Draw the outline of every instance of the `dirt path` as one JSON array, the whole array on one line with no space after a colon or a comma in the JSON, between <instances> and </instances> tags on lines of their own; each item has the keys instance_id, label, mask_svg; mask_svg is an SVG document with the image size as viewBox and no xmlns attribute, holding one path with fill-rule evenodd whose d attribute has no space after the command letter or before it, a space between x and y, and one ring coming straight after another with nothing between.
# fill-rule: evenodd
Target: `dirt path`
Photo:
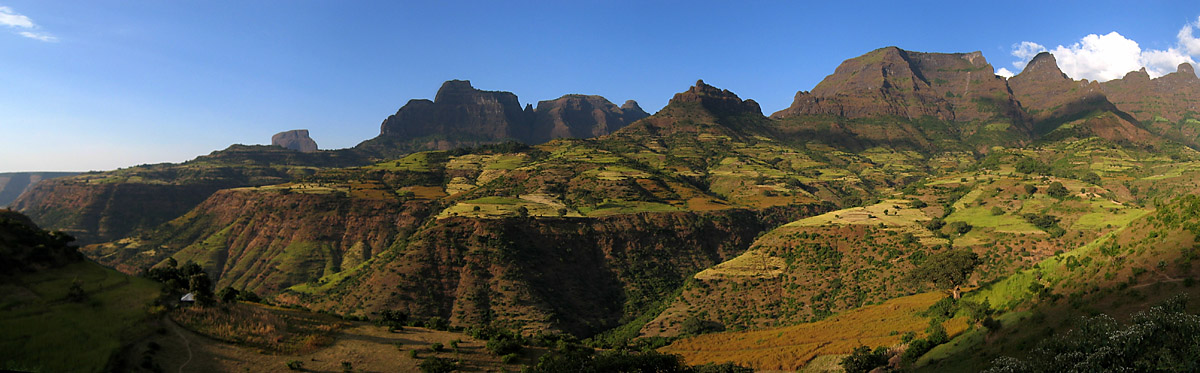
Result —
<instances>
[{"instance_id":1,"label":"dirt path","mask_svg":"<svg viewBox=\"0 0 1200 373\"><path fill-rule=\"evenodd\" d=\"M186 366L190 363L193 358L194 354L191 346L190 341L181 330L182 328L173 321L167 318L167 322L170 326L173 331L178 335L183 342L187 352L187 358L182 364L179 368L179 372L182 373L184 372Z\"/></svg>"}]
</instances>

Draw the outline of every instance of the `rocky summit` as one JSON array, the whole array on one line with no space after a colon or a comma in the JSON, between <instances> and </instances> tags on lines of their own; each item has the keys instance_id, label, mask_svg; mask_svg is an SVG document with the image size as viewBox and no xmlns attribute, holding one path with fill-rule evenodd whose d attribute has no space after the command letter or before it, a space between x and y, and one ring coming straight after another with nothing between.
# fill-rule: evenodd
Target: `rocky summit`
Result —
<instances>
[{"instance_id":1,"label":"rocky summit","mask_svg":"<svg viewBox=\"0 0 1200 373\"><path fill-rule=\"evenodd\" d=\"M271 137L272 145L279 146L289 149L304 152L314 152L318 150L317 144L313 139L309 137L309 131L306 129L299 129L277 133Z\"/></svg>"},{"instance_id":2,"label":"rocky summit","mask_svg":"<svg viewBox=\"0 0 1200 373\"><path fill-rule=\"evenodd\" d=\"M586 138L605 135L649 115L631 100L620 108L601 96L570 94L554 100L540 101L535 109L531 104L522 109L516 95L510 92L478 90L467 80L452 80L444 83L432 101L425 99L413 99L382 122L380 135L359 145L360 149L395 154L394 149L409 150L445 150L463 146L470 146L507 141L519 141L527 143L539 143L558 138Z\"/></svg>"}]
</instances>

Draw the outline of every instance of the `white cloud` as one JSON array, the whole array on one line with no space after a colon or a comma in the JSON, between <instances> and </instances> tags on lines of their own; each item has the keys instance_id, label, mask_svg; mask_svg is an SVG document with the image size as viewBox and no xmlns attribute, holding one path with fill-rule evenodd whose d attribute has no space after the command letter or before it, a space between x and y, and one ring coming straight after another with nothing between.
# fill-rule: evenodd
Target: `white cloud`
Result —
<instances>
[{"instance_id":1,"label":"white cloud","mask_svg":"<svg viewBox=\"0 0 1200 373\"><path fill-rule=\"evenodd\" d=\"M1188 63L1195 65L1196 57L1200 57L1200 39L1193 34L1200 28L1200 16L1196 22L1184 25L1176 35L1177 45L1164 50L1142 49L1136 41L1127 38L1115 31L1104 35L1089 34L1070 46L1060 45L1050 50L1037 43L1026 41L1013 45L1011 54L1019 59L1011 64L1018 69L1023 69L1028 62L1041 51L1048 51L1054 55L1061 70L1071 78L1104 81L1120 78L1129 72L1145 68L1152 78L1175 72L1179 64Z\"/></svg>"},{"instance_id":2,"label":"white cloud","mask_svg":"<svg viewBox=\"0 0 1200 373\"><path fill-rule=\"evenodd\" d=\"M0 25L3 25L11 27L32 28L34 27L32 20L26 16L14 12L11 8L4 6L0 6Z\"/></svg>"},{"instance_id":3,"label":"white cloud","mask_svg":"<svg viewBox=\"0 0 1200 373\"><path fill-rule=\"evenodd\" d=\"M1023 69L1028 62L1039 53L1048 50L1043 46L1034 42L1025 41L1013 45L1012 55L1019 58L1019 60L1012 63L1014 67L1019 70Z\"/></svg>"},{"instance_id":4,"label":"white cloud","mask_svg":"<svg viewBox=\"0 0 1200 373\"><path fill-rule=\"evenodd\" d=\"M58 41L57 37L48 34L35 32L23 31L18 33L20 35L29 38L45 42L56 42Z\"/></svg>"},{"instance_id":5,"label":"white cloud","mask_svg":"<svg viewBox=\"0 0 1200 373\"><path fill-rule=\"evenodd\" d=\"M28 38L45 42L54 42L58 41L57 37L45 32L37 31L39 28L29 17L17 13L10 8L5 6L0 6L0 25L21 30L16 32L19 35Z\"/></svg>"},{"instance_id":6,"label":"white cloud","mask_svg":"<svg viewBox=\"0 0 1200 373\"><path fill-rule=\"evenodd\" d=\"M1104 81L1123 77L1128 72L1140 69L1142 65L1140 60L1142 51L1138 43L1123 36L1115 31L1105 35L1092 34L1085 37L1078 42L1070 46L1059 46L1050 51L1055 57L1061 70L1069 76L1075 79L1084 79Z\"/></svg>"},{"instance_id":7,"label":"white cloud","mask_svg":"<svg viewBox=\"0 0 1200 373\"><path fill-rule=\"evenodd\" d=\"M1193 28L1200 28L1200 17L1198 17L1197 23L1189 23L1182 28L1177 35L1180 47L1191 55L1200 55L1200 39L1197 39L1193 34Z\"/></svg>"},{"instance_id":8,"label":"white cloud","mask_svg":"<svg viewBox=\"0 0 1200 373\"><path fill-rule=\"evenodd\" d=\"M1003 68L1000 68L995 71L995 75L1001 76L1006 78L1010 78L1016 75L1011 71L1006 68L1001 67Z\"/></svg>"}]
</instances>

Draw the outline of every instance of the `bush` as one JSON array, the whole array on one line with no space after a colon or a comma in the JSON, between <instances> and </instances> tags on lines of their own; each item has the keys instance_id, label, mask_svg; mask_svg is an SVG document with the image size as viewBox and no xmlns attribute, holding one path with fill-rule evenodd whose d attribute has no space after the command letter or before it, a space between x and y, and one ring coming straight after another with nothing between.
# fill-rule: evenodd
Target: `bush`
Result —
<instances>
[{"instance_id":1,"label":"bush","mask_svg":"<svg viewBox=\"0 0 1200 373\"><path fill-rule=\"evenodd\" d=\"M452 372L458 368L458 365L456 361L446 358L432 357L422 361L418 366L422 373L441 373Z\"/></svg>"},{"instance_id":2,"label":"bush","mask_svg":"<svg viewBox=\"0 0 1200 373\"><path fill-rule=\"evenodd\" d=\"M443 344L439 342L434 342L436 343L431 344L430 349L435 352L441 352L445 350L444 346Z\"/></svg>"},{"instance_id":3,"label":"bush","mask_svg":"<svg viewBox=\"0 0 1200 373\"><path fill-rule=\"evenodd\" d=\"M719 364L709 363L702 365L693 366L692 371L696 373L754 373L753 369L746 367L740 366L730 362Z\"/></svg>"},{"instance_id":4,"label":"bush","mask_svg":"<svg viewBox=\"0 0 1200 373\"><path fill-rule=\"evenodd\" d=\"M1062 199L1066 197L1071 193L1067 190L1061 182L1056 181L1050 184L1046 191L1047 194L1053 198Z\"/></svg>"},{"instance_id":5,"label":"bush","mask_svg":"<svg viewBox=\"0 0 1200 373\"><path fill-rule=\"evenodd\" d=\"M515 353L511 353L502 356L501 361L504 364L515 364L519 358L519 356Z\"/></svg>"},{"instance_id":6,"label":"bush","mask_svg":"<svg viewBox=\"0 0 1200 373\"><path fill-rule=\"evenodd\" d=\"M965 222L961 221L958 221L948 224L952 231L956 232L961 235L961 234L965 234L972 230L973 226Z\"/></svg>"},{"instance_id":7,"label":"bush","mask_svg":"<svg viewBox=\"0 0 1200 373\"><path fill-rule=\"evenodd\" d=\"M847 373L862 373L869 372L878 367L887 365L888 362L887 349L881 346L873 350L865 346L859 346L853 350L851 354L841 360L840 365Z\"/></svg>"},{"instance_id":8,"label":"bush","mask_svg":"<svg viewBox=\"0 0 1200 373\"><path fill-rule=\"evenodd\" d=\"M489 340L484 347L492 353L498 356L500 356L520 352L522 348L521 344L516 341L506 338L498 338Z\"/></svg>"},{"instance_id":9,"label":"bush","mask_svg":"<svg viewBox=\"0 0 1200 373\"><path fill-rule=\"evenodd\" d=\"M298 371L303 369L303 362L298 360L291 360L286 363L287 368L290 370Z\"/></svg>"},{"instance_id":10,"label":"bush","mask_svg":"<svg viewBox=\"0 0 1200 373\"><path fill-rule=\"evenodd\" d=\"M239 291L231 287L228 286L223 288L216 293L217 298L224 303L231 303L236 301L239 297Z\"/></svg>"}]
</instances>

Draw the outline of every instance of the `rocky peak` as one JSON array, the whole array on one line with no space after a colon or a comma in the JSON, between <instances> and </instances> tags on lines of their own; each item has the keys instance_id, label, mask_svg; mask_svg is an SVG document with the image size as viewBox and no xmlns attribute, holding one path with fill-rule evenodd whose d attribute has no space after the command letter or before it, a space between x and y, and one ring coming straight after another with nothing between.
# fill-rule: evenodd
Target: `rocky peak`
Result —
<instances>
[{"instance_id":1,"label":"rocky peak","mask_svg":"<svg viewBox=\"0 0 1200 373\"><path fill-rule=\"evenodd\" d=\"M279 146L289 149L307 153L317 151L318 147L314 140L310 137L308 129L297 129L278 133L272 136L272 145Z\"/></svg>"},{"instance_id":2,"label":"rocky peak","mask_svg":"<svg viewBox=\"0 0 1200 373\"><path fill-rule=\"evenodd\" d=\"M648 115L633 103L632 108L618 107L602 96L571 94L552 100L539 101L537 107L533 112L535 118L534 133L536 137L531 141L540 142L558 138L586 138L606 135Z\"/></svg>"},{"instance_id":3,"label":"rocky peak","mask_svg":"<svg viewBox=\"0 0 1200 373\"><path fill-rule=\"evenodd\" d=\"M1130 72L1120 79L1113 79L1100 84L1109 98L1117 107L1142 121L1149 121L1158 116L1174 121L1182 120L1188 111L1200 111L1200 77L1196 76L1193 66L1189 63L1183 63L1178 66L1177 71L1160 77L1151 79L1145 68L1135 72Z\"/></svg>"},{"instance_id":4,"label":"rocky peak","mask_svg":"<svg viewBox=\"0 0 1200 373\"><path fill-rule=\"evenodd\" d=\"M452 80L444 83L438 91L433 101L425 100L411 100L395 114L387 118L381 125L381 136L412 139L433 136L452 138L459 137L477 139L481 138L495 140L522 138L527 134L530 120L522 109L515 94L508 92L483 91L474 88L468 80ZM443 143L437 147L451 147L461 145L452 141Z\"/></svg>"},{"instance_id":5,"label":"rocky peak","mask_svg":"<svg viewBox=\"0 0 1200 373\"><path fill-rule=\"evenodd\" d=\"M1151 79L1146 68L1142 67L1141 69L1136 71L1132 71L1126 74L1121 80L1128 81L1148 81Z\"/></svg>"},{"instance_id":6,"label":"rocky peak","mask_svg":"<svg viewBox=\"0 0 1200 373\"><path fill-rule=\"evenodd\" d=\"M677 106L689 103L697 103L713 114L720 116L750 113L761 115L761 109L755 101L748 99L744 101L731 91L719 89L704 83L703 80L698 80L696 84L684 92L675 94L667 106Z\"/></svg>"},{"instance_id":7,"label":"rocky peak","mask_svg":"<svg viewBox=\"0 0 1200 373\"><path fill-rule=\"evenodd\" d=\"M643 116L648 116L649 114L645 112L635 100L628 100L623 104L619 107L626 113L640 113L645 115Z\"/></svg>"},{"instance_id":8,"label":"rocky peak","mask_svg":"<svg viewBox=\"0 0 1200 373\"><path fill-rule=\"evenodd\" d=\"M994 71L980 52L958 53L933 53L911 52L892 46L874 50L863 55L844 61L828 76L809 92L798 92L791 107L771 115L777 118L804 115L832 115L853 118L892 116L912 119L928 117L952 121L970 121L990 118L997 114L1005 115L1016 110L1015 103L1007 99L995 105L983 107L971 101L979 98L989 100L1009 95L1003 80L994 77Z\"/></svg>"},{"instance_id":9,"label":"rocky peak","mask_svg":"<svg viewBox=\"0 0 1200 373\"><path fill-rule=\"evenodd\" d=\"M436 95L434 101L442 103L449 103L451 101L474 95L477 91L471 84L469 80L451 80L443 83Z\"/></svg>"},{"instance_id":10,"label":"rocky peak","mask_svg":"<svg viewBox=\"0 0 1200 373\"><path fill-rule=\"evenodd\" d=\"M1034 57L1014 79L1018 77L1024 77L1021 79L1042 79L1065 80L1072 80L1061 71L1057 63L1056 59L1050 52L1041 52Z\"/></svg>"},{"instance_id":11,"label":"rocky peak","mask_svg":"<svg viewBox=\"0 0 1200 373\"><path fill-rule=\"evenodd\" d=\"M1189 63L1184 62L1180 64L1177 69L1178 74L1179 73L1183 73L1192 75L1194 78L1196 75L1192 65Z\"/></svg>"}]
</instances>

